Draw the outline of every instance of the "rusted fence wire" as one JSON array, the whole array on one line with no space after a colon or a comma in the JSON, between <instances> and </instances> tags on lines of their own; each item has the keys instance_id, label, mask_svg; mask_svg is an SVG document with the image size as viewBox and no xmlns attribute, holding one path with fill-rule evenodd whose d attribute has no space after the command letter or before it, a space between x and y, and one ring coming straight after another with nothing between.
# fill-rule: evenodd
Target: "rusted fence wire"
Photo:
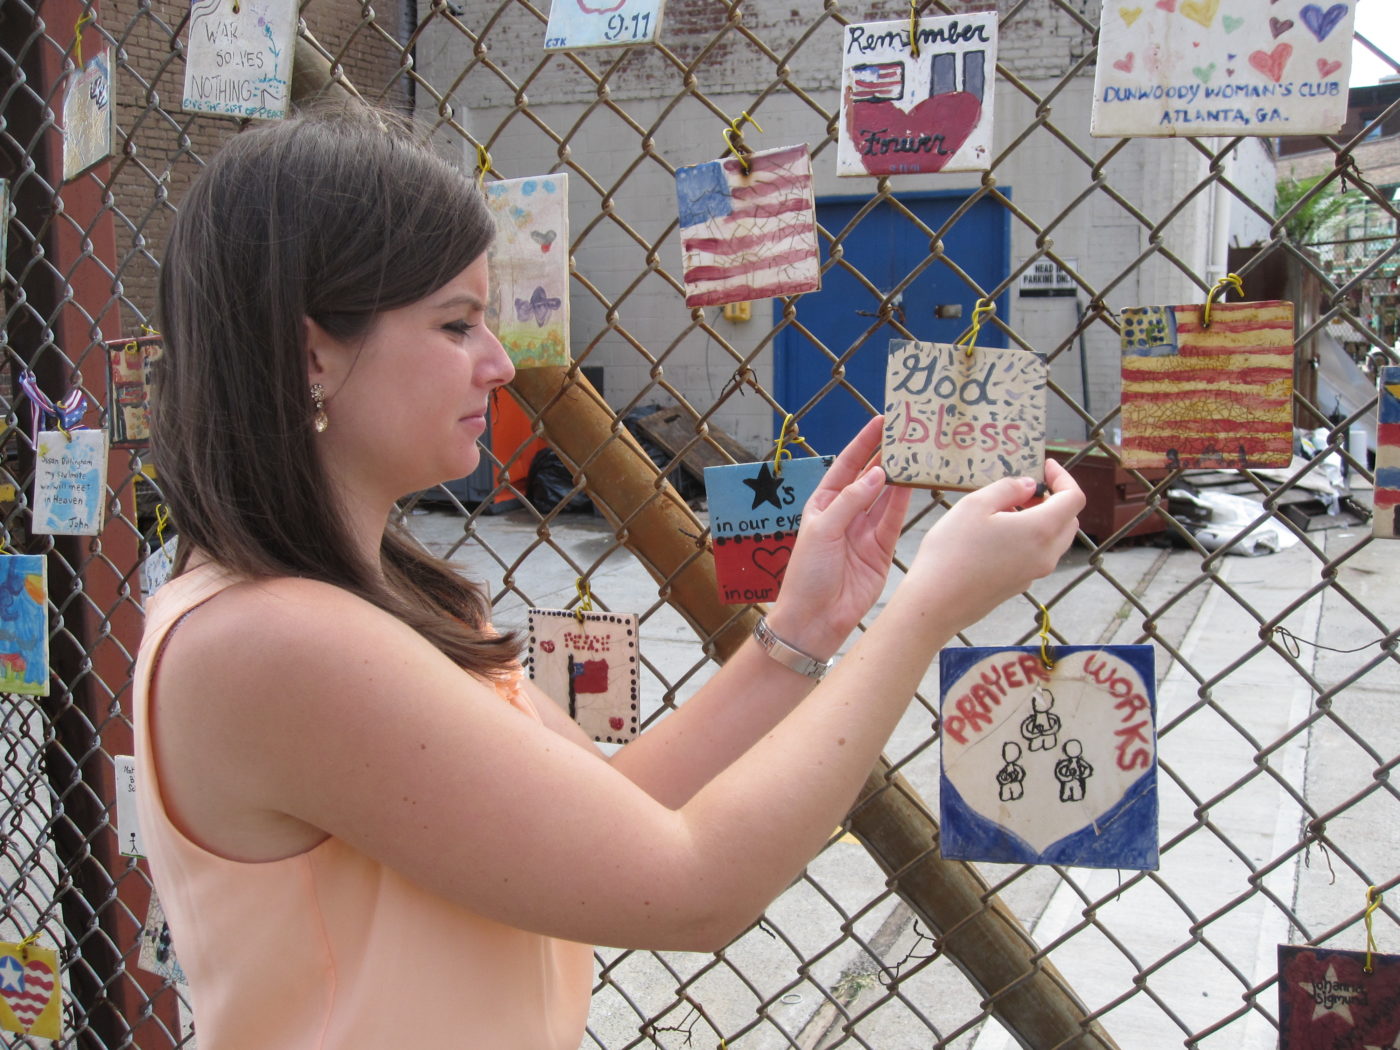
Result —
<instances>
[{"instance_id":1,"label":"rusted fence wire","mask_svg":"<svg viewBox=\"0 0 1400 1050\"><path fill-rule=\"evenodd\" d=\"M645 720L659 719L743 639L754 611L717 601L704 512L686 504L697 463L768 454L786 414L823 453L845 437L833 414L881 409L861 371L895 336L952 341L982 298L998 303L983 339L1044 353L1051 367L1051 448L1095 488L1080 543L1048 581L965 634L968 644L1024 644L1036 635L1035 602L1049 609L1056 642L1148 642L1157 649L1163 867L1150 873L946 862L937 854L937 675L929 677L843 830L758 925L715 956L601 950L587 1047L734 1047L1275 1046L1280 942L1361 948L1366 887L1388 892L1400 881L1395 718L1400 601L1366 517L1377 365L1396 359L1396 180L1376 159L1400 122L1400 93L1381 93L1361 125L1314 143L1320 181L1291 210L1275 211L1275 151L1258 139L1112 140L1087 135L1100 4L1086 0L998 0L1000 31L996 138L987 173L836 179L840 30L847 23L909 16L906 3L795 4L669 0L657 42L571 53L543 49L548 5L524 0L304 1L293 95L350 92L409 113L470 171L494 176L569 174L573 367L522 372L498 412L482 472L404 503L406 519L428 545L459 558L489 587L502 621L588 581L600 604L640 600ZM111 454L105 527L95 538L37 535L30 517L36 452L19 374L28 368L46 391L83 390L91 426L108 423L107 344L156 326L154 291L164 233L188 182L240 123L181 111L188 5L160 0L8 0L0 9L0 149L8 191L0 493L6 551L46 557L52 672L48 697L0 695L4 747L0 940L37 939L60 950L65 1045L161 1050L193 1039L185 989L140 953L151 893L146 869L118 840L119 756L130 754L130 670L141 627L142 567L166 538L155 477L140 445ZM1216 477L1256 509L1207 543L1193 506L1206 479L1124 470L1118 453L1118 312L1133 305L1198 301L1227 269L1241 274L1248 296L1297 302L1295 422L1311 453L1287 470ZM807 142L814 166L826 293L754 303L749 315L683 305L674 171L722 154L736 125L753 148ZM64 183L60 116L66 79L100 46L111 49L115 147L110 160ZM1365 228L1300 239L1292 222L1311 202L1347 187ZM531 466L549 443L570 473L563 492L532 485ZM919 498L898 566L945 501ZM1372 916L1382 950L1400 948L1395 911L1387 902ZM918 15L959 13L968 5L929 1ZM1035 296L1036 275L1050 275L1063 295ZM649 456L626 426L667 446ZM596 515L566 509L582 493Z\"/></svg>"}]
</instances>

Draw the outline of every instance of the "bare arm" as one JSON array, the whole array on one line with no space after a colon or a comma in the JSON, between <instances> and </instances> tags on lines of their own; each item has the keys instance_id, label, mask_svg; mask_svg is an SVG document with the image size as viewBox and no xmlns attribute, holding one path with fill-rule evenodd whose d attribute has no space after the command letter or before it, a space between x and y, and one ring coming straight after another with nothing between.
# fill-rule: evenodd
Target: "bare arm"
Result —
<instances>
[{"instance_id":1,"label":"bare arm","mask_svg":"<svg viewBox=\"0 0 1400 1050\"><path fill-rule=\"evenodd\" d=\"M832 656L881 593L910 498L909 490L883 486L883 474L865 468L881 443L881 418L872 419L839 455L805 507L797 543L779 597L768 613L769 625L782 639L823 660ZM811 692L815 682L776 663L750 639L692 698L614 756L612 765L667 807L678 807L771 729Z\"/></svg>"},{"instance_id":2,"label":"bare arm","mask_svg":"<svg viewBox=\"0 0 1400 1050\"><path fill-rule=\"evenodd\" d=\"M952 634L1051 569L1071 537L1082 496L1064 474L1051 474L1055 493L1041 505L1017 514L1010 509L1030 498L1030 483L1008 480L963 498L924 541L908 575L885 611L825 682L678 808L668 808L604 760L518 713L401 624L338 589L298 579L239 585L192 613L166 652L157 681L156 750L171 812L198 841L245 859L271 859L266 830L286 824L335 835L452 902L510 925L586 942L654 948L714 948L738 933L800 870L844 814L932 656Z\"/></svg>"}]
</instances>

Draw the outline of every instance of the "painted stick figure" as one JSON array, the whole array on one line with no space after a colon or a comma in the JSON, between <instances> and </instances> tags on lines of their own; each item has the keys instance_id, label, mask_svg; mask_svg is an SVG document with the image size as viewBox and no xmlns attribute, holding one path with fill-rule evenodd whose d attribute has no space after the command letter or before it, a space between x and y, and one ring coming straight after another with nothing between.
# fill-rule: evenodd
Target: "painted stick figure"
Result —
<instances>
[{"instance_id":1,"label":"painted stick figure","mask_svg":"<svg viewBox=\"0 0 1400 1050\"><path fill-rule=\"evenodd\" d=\"M1002 744L1002 754L1005 764L997 773L997 781L1000 786L1000 800L1004 802L1018 800L1023 797L1024 789L1023 783L1026 772L1024 767L1017 761L1021 756L1021 747L1014 742L1008 741Z\"/></svg>"},{"instance_id":2,"label":"painted stick figure","mask_svg":"<svg viewBox=\"0 0 1400 1050\"><path fill-rule=\"evenodd\" d=\"M1049 690L1037 685L1031 697L1033 713L1022 721L1020 727L1021 736L1027 741L1029 751L1055 750L1062 719L1049 711L1054 703L1054 696Z\"/></svg>"},{"instance_id":3,"label":"painted stick figure","mask_svg":"<svg viewBox=\"0 0 1400 1050\"><path fill-rule=\"evenodd\" d=\"M1086 795L1086 781L1093 773L1093 767L1082 758L1082 744L1076 739L1071 739L1064 742L1063 749L1066 757L1056 763L1054 773L1060 784L1060 801L1065 802L1081 801Z\"/></svg>"}]
</instances>

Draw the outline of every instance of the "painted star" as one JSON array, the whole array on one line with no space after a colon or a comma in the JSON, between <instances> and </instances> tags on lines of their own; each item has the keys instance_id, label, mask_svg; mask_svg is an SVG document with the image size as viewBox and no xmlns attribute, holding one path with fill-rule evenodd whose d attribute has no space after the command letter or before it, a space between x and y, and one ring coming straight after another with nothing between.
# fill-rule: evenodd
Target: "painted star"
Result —
<instances>
[{"instance_id":1,"label":"painted star","mask_svg":"<svg viewBox=\"0 0 1400 1050\"><path fill-rule=\"evenodd\" d=\"M1319 1000L1338 982L1335 967L1329 964L1324 982L1299 982L1299 986L1305 990L1314 1001L1315 1005L1312 1017L1314 1021L1329 1014L1334 1014L1345 1020L1348 1024L1354 1026L1355 1022L1350 1009L1350 1003L1343 997L1338 997L1333 1006L1328 1006Z\"/></svg>"},{"instance_id":2,"label":"painted star","mask_svg":"<svg viewBox=\"0 0 1400 1050\"><path fill-rule=\"evenodd\" d=\"M743 483L753 489L755 493L751 509L757 509L763 502L770 502L775 508L782 509L782 504L779 498L779 491L781 483L781 477L775 477L769 468L769 464L765 461L761 466L758 475L751 479L744 479Z\"/></svg>"},{"instance_id":3,"label":"painted star","mask_svg":"<svg viewBox=\"0 0 1400 1050\"><path fill-rule=\"evenodd\" d=\"M24 971L18 961L12 956L5 956L0 962L0 990L22 992L23 990Z\"/></svg>"}]
</instances>

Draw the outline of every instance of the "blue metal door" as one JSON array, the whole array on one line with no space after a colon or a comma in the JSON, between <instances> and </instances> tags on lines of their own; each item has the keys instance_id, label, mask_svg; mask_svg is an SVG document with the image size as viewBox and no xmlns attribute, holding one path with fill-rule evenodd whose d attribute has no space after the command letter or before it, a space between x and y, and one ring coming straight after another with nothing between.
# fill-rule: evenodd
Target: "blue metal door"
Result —
<instances>
[{"instance_id":1,"label":"blue metal door","mask_svg":"<svg viewBox=\"0 0 1400 1050\"><path fill-rule=\"evenodd\" d=\"M776 344L775 379L779 400L791 413L804 409L799 431L822 454L836 453L870 417L856 392L878 410L883 408L886 359L891 338L904 338L892 325L877 324L880 299L929 258L930 238L901 208L913 213L929 229L937 231L968 198L964 191L905 195L898 207L884 200L841 239L842 254L851 269L841 266L825 270L822 290L799 297L796 324L781 329ZM969 326L978 293L947 261L933 260L904 291L896 315L915 338L925 341L954 342ZM943 237L944 255L984 290L1002 281L1010 268L1009 214L996 201L983 198L962 214ZM847 228L869 198L835 198L817 202L817 219L832 236ZM978 345L1006 346L1005 337L993 326L982 327ZM832 379L836 368L844 368L843 379L813 404L808 404ZM1008 318L1009 295L997 299L997 316ZM812 341L818 339L841 360L836 363ZM782 301L775 301L775 324L782 318ZM823 264L827 261L831 244L822 239ZM961 316L937 317L936 310L951 315L960 305Z\"/></svg>"}]
</instances>

